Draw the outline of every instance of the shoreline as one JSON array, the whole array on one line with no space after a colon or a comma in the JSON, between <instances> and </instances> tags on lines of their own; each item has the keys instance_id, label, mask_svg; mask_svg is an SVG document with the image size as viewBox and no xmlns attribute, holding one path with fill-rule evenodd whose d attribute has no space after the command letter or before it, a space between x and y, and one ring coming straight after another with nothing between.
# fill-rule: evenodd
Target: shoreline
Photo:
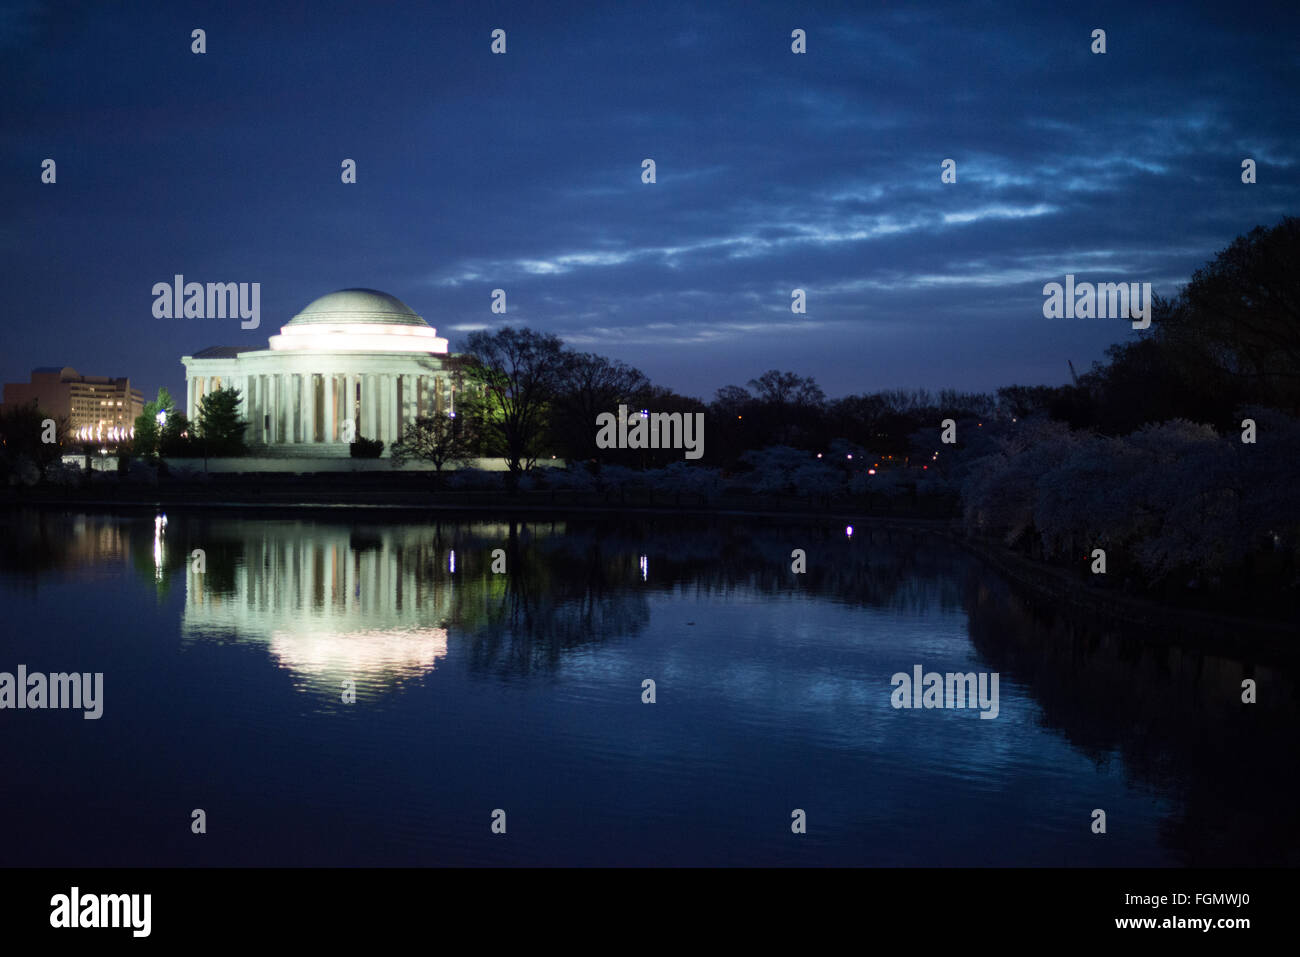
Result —
<instances>
[{"instance_id":1,"label":"shoreline","mask_svg":"<svg viewBox=\"0 0 1300 957\"><path fill-rule=\"evenodd\" d=\"M1031 592L1037 600L1117 624L1147 629L1142 640L1157 644L1193 644L1206 651L1225 646L1224 634L1235 634L1238 641L1225 649L1238 653L1258 650L1292 659L1297 657L1296 624L1283 620L1243 618L1200 609L1188 608L1089 586L1067 570L1036 562L997 544L962 535L954 518L882 513L833 507L813 510L804 504L787 509L761 495L746 503L725 495L720 502L677 505L619 501L578 502L592 493L470 491L420 488L387 491L388 501L373 501L373 489L334 489L332 496L313 495L317 488L286 489L283 499L259 489L256 497L202 494L235 491L185 485L155 488L129 488L130 495L105 497L75 494L16 494L10 489L0 496L0 506L10 511L24 508L120 511L153 510L166 507L237 512L339 515L349 512L398 516L405 514L431 516L514 514L523 516L714 517L849 523L935 534L987 564L1014 585ZM437 495L438 501L416 500Z\"/></svg>"}]
</instances>

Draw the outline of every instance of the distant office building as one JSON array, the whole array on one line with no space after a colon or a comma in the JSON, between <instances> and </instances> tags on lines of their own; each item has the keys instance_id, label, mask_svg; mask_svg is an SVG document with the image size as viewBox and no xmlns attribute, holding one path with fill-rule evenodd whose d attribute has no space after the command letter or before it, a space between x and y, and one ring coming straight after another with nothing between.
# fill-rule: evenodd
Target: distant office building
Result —
<instances>
[{"instance_id":1,"label":"distant office building","mask_svg":"<svg viewBox=\"0 0 1300 957\"><path fill-rule=\"evenodd\" d=\"M87 440L114 441L132 437L135 418L143 412L144 401L141 391L131 388L129 377L83 376L71 367L43 367L33 370L30 383L5 383L4 388L3 408L8 409L24 405L35 400L39 409L56 419L67 417L74 437Z\"/></svg>"}]
</instances>

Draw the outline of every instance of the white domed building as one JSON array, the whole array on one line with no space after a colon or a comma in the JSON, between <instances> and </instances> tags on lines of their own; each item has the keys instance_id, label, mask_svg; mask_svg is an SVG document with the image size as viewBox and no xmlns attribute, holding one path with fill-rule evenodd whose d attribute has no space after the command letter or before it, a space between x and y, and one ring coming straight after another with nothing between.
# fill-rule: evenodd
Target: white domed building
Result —
<instances>
[{"instance_id":1,"label":"white domed building","mask_svg":"<svg viewBox=\"0 0 1300 957\"><path fill-rule=\"evenodd\" d=\"M196 421L201 398L220 387L239 388L248 429L245 437L253 453L276 456L347 456L353 435L382 440L387 450L416 417L454 413L454 383L447 367L448 341L403 302L390 295L370 289L344 289L314 300L271 337L266 348L214 347L181 358L186 369L187 417Z\"/></svg>"}]
</instances>

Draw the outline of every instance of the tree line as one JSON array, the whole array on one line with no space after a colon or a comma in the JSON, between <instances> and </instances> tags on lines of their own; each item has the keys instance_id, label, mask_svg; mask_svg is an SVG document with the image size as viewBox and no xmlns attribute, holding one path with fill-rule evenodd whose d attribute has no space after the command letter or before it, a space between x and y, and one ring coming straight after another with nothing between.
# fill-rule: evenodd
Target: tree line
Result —
<instances>
[{"instance_id":1,"label":"tree line","mask_svg":"<svg viewBox=\"0 0 1300 957\"><path fill-rule=\"evenodd\" d=\"M775 369L718 389L709 402L653 384L643 372L621 361L569 348L555 335L516 326L471 334L464 353L446 360L457 392L455 416L425 417L407 429L392 449L394 462L424 459L440 470L479 457L504 457L512 484L531 474L575 488L630 482L635 474L712 489L729 482L777 495L799 495L821 504L900 494L946 496L970 533L991 537L1042 560L1075 563L1083 546L1110 547L1118 556L1119 577L1140 587L1250 588L1260 582L1295 596L1300 521L1300 219L1288 216L1272 227L1258 227L1216 253L1173 298L1155 297L1152 324L1064 385L1008 385L990 393L895 388L829 399L812 377ZM238 454L246 448L235 390L218 390L204 398L197 423L189 423L163 389L136 422L135 455ZM619 407L657 412L706 413L704 459L683 465L679 449L598 449L596 417ZM0 469L11 476L21 460L43 468L53 453L38 444L40 413L34 407L0 415ZM551 458L568 462L567 478L535 466ZM956 443L941 441L941 422L955 422Z\"/></svg>"}]
</instances>

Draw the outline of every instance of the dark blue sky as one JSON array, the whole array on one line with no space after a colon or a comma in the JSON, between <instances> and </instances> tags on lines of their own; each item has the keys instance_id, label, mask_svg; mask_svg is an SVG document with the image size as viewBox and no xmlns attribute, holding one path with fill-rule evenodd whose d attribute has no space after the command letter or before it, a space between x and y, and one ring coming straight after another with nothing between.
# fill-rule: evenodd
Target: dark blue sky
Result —
<instances>
[{"instance_id":1,"label":"dark blue sky","mask_svg":"<svg viewBox=\"0 0 1300 957\"><path fill-rule=\"evenodd\" d=\"M261 344L311 299L342 287L376 287L402 298L460 349L469 331L502 323L490 310L490 290L506 288L510 321L557 333L571 345L627 360L660 383L702 397L776 367L814 376L831 396L903 385L987 389L1010 383L1060 383L1132 332L1124 320L1044 320L1042 286L1072 272L1082 280L1148 282L1167 295L1238 234L1300 211L1299 17L1288 5L883 3L380 3L81 5L0 0L0 207L5 381L24 381L33 366L69 364L88 374L129 375L150 395L162 384L183 395L181 356L211 345ZM243 332L237 320L154 319L151 287L178 272L192 280L262 283L262 327ZM807 317L789 312L792 288L808 291ZM1240 183L1242 158L1259 162L1258 185ZM41 160L57 160L58 184L40 183ZM340 183L342 159L357 160L358 184ZM808 54L790 53L793 28L807 30ZM507 30L507 54L491 55L490 32ZM940 183L941 160L957 160L957 184ZM189 52L194 27L207 30L207 54ZM1106 29L1108 53L1092 55L1090 32ZM641 184L641 160L656 160L658 183Z\"/></svg>"}]
</instances>

